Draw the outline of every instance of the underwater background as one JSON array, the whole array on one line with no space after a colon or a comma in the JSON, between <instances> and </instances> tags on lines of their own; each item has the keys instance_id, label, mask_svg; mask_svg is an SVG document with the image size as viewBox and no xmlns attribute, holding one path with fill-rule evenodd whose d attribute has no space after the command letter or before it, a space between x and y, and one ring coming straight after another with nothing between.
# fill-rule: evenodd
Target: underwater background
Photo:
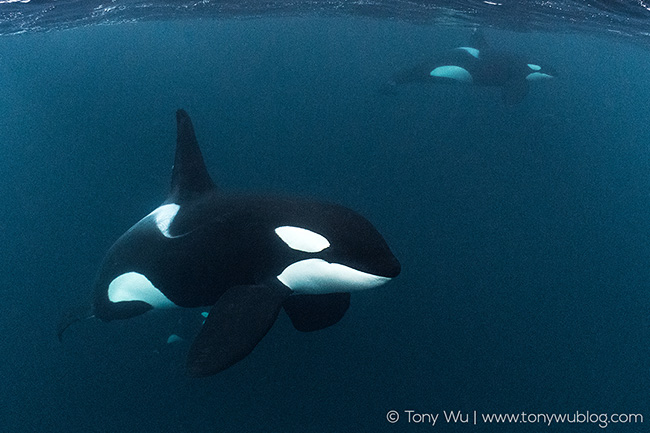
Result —
<instances>
[{"instance_id":1,"label":"underwater background","mask_svg":"<svg viewBox=\"0 0 650 433\"><path fill-rule=\"evenodd\" d=\"M2 260L0 264L0 423L6 432L247 432L427 431L433 426L406 421L406 412L555 413L644 414L644 424L609 424L608 431L642 431L650 420L650 114L650 52L643 34L624 37L566 28L562 21L524 32L514 23L483 28L487 40L497 48L534 56L558 70L558 79L534 84L522 104L505 107L498 89L409 84L388 95L379 90L394 71L467 42L476 22L424 23L392 17L308 14L151 20L6 32L0 39L0 184ZM159 312L108 324L90 320L71 326L61 345L56 337L56 322L69 307L89 302L96 272L107 249L127 229L163 201L168 191L175 141L175 109L184 108L191 114L208 168L218 185L228 191L259 191L312 197L344 204L372 220L402 264L402 275L380 289L353 294L351 308L338 325L315 333L297 333L284 313L250 356L224 372L206 379L189 379L183 371L188 342L165 343L178 326L194 327L197 313ZM432 428L445 431L600 431L598 423L466 425L439 423ZM385 419L391 409L403 416L395 425Z\"/></svg>"}]
</instances>

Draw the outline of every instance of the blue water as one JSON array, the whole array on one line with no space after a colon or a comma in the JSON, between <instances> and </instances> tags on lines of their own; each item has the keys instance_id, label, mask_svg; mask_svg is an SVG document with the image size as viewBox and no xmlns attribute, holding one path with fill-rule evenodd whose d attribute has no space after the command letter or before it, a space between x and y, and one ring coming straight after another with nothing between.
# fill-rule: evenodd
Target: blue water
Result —
<instances>
[{"instance_id":1,"label":"blue water","mask_svg":"<svg viewBox=\"0 0 650 433\"><path fill-rule=\"evenodd\" d=\"M2 260L0 264L1 431L13 432L259 432L429 431L432 427L401 420L393 426L385 420L388 410L451 411L562 413L644 413L645 424L611 425L609 431L639 431L650 422L650 266L650 121L646 104L650 97L650 52L640 43L584 32L538 31L524 33L486 28L486 38L503 49L532 53L561 72L558 80L533 85L523 104L504 107L498 90L455 86L407 86L388 96L378 89L395 70L466 42L471 31L467 25L414 24L404 20L306 15L227 19L151 21L18 34L0 38L0 157L4 181L0 183ZM232 191L265 191L314 197L347 205L369 218L384 236L404 268L398 279L376 290L355 294L346 317L336 326L309 335L295 331L284 314L248 358L215 377L196 380L183 375L187 343L166 346L166 338L187 315L154 313L112 324L88 321L72 326L61 345L54 334L58 316L71 305L87 302L101 258L117 237L166 198L174 147L174 111L182 106L192 116L208 167L219 186ZM600 431L596 424L436 426L437 431Z\"/></svg>"}]
</instances>

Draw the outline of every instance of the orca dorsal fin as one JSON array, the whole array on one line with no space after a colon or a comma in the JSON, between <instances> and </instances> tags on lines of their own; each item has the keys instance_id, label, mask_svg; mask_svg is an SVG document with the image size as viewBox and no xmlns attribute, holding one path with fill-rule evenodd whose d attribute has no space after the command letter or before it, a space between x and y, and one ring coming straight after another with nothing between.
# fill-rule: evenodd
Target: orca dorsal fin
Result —
<instances>
[{"instance_id":1,"label":"orca dorsal fin","mask_svg":"<svg viewBox=\"0 0 650 433\"><path fill-rule=\"evenodd\" d=\"M201 195L217 189L211 178L205 165L195 134L191 119L185 110L180 109L176 112L177 124L177 143L174 163L172 173L171 188L168 201L177 203L189 200Z\"/></svg>"},{"instance_id":2,"label":"orca dorsal fin","mask_svg":"<svg viewBox=\"0 0 650 433\"><path fill-rule=\"evenodd\" d=\"M486 50L490 48L487 42L481 29L475 28L470 38L469 45L473 48L480 50Z\"/></svg>"}]
</instances>

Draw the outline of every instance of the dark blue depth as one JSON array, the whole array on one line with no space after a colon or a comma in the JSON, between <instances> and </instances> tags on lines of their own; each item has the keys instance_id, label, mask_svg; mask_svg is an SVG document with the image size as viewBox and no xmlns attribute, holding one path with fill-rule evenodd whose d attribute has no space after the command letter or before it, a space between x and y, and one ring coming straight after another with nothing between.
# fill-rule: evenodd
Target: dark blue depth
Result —
<instances>
[{"instance_id":1,"label":"dark blue depth","mask_svg":"<svg viewBox=\"0 0 650 433\"><path fill-rule=\"evenodd\" d=\"M3 254L0 263L0 375L0 418L3 432L265 432L426 431L430 426L385 421L388 410L566 413L650 413L650 296L650 258L649 55L643 48L580 34L485 32L492 43L517 52L531 51L562 74L553 82L534 84L522 104L504 107L497 89L456 86L407 86L388 96L378 90L393 71L440 51L464 44L471 30L356 18L283 18L246 20L151 22L12 36L0 39L0 156L2 163L0 238ZM121 233L161 203L167 193L175 140L174 112L181 107L189 111L214 181L231 190L289 193L342 203L367 216L384 236L404 268L398 279L377 290L354 295L347 316L333 328L311 334L295 332L285 314L248 358L217 376L199 381L183 376L187 344L166 345L167 337L179 327L192 327L197 315L153 314L107 325L92 320L72 326L62 345L55 338L55 324L66 307L89 301L95 275L105 251ZM552 431L545 425L484 426L480 431ZM553 431L598 431L598 425L557 425ZM619 425L615 431L639 431L640 425Z\"/></svg>"}]
</instances>

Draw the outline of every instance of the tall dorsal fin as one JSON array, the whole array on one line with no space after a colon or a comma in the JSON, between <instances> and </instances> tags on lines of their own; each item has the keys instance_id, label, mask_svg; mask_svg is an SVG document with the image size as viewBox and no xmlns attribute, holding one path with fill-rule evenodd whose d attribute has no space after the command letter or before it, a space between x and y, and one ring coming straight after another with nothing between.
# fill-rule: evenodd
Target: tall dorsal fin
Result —
<instances>
[{"instance_id":1,"label":"tall dorsal fin","mask_svg":"<svg viewBox=\"0 0 650 433\"><path fill-rule=\"evenodd\" d=\"M213 190L216 188L207 170L198 144L190 117L184 110L180 109L176 112L177 124L177 144L174 164L172 173L171 188L168 201L178 203L189 200L193 198Z\"/></svg>"},{"instance_id":2,"label":"tall dorsal fin","mask_svg":"<svg viewBox=\"0 0 650 433\"><path fill-rule=\"evenodd\" d=\"M470 38L469 44L473 48L480 50L485 50L490 48L487 42L481 29L475 28Z\"/></svg>"}]
</instances>

